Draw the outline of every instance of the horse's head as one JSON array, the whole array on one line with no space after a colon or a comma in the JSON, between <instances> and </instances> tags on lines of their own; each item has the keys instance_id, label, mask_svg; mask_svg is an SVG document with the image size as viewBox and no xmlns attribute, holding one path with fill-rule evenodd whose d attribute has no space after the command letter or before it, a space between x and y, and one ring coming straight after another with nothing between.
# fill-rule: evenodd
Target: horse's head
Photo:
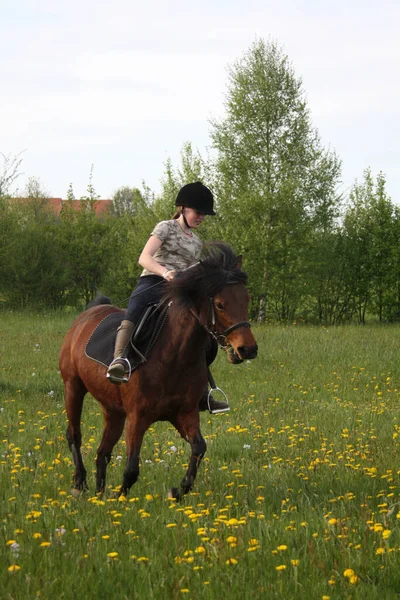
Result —
<instances>
[{"instance_id":1,"label":"horse's head","mask_svg":"<svg viewBox=\"0 0 400 600\"><path fill-rule=\"evenodd\" d=\"M248 313L249 295L243 283L233 283L227 285L211 298L212 305L211 309L215 316L213 318L215 323L214 328L221 346L227 351L228 360L233 364L241 363L246 359L254 359L257 355L258 348L248 320Z\"/></svg>"},{"instance_id":2,"label":"horse's head","mask_svg":"<svg viewBox=\"0 0 400 600\"><path fill-rule=\"evenodd\" d=\"M248 319L248 312L249 296L245 285L247 281L247 274L241 270L242 258L237 257L230 246L221 242L213 242L207 245L204 258L196 265L174 279L169 285L168 296L172 299L178 299L184 306L195 308L201 323L219 342L222 347L227 350L228 360L232 363L239 363L246 359L254 359L257 354L257 345L251 331Z\"/></svg>"}]
</instances>

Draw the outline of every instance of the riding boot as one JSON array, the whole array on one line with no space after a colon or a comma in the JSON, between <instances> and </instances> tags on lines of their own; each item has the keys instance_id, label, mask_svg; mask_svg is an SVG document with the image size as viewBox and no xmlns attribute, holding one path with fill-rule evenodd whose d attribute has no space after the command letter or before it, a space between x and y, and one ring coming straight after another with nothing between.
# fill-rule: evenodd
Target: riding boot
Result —
<instances>
[{"instance_id":1,"label":"riding boot","mask_svg":"<svg viewBox=\"0 0 400 600\"><path fill-rule=\"evenodd\" d=\"M215 382L209 368L208 369L208 380L211 386L211 391L206 390L200 400L199 407L199 411L204 411L208 410L212 414L220 413L229 411L230 409L229 403L227 401L223 401L215 400L211 393L213 391L217 391L223 394L224 397L227 398L225 394L220 388L216 386Z\"/></svg>"},{"instance_id":2,"label":"riding boot","mask_svg":"<svg viewBox=\"0 0 400 600\"><path fill-rule=\"evenodd\" d=\"M208 410L211 414L221 413L222 412L226 412L230 410L230 406L227 402L215 400L211 394L207 390L200 399L199 408L200 412Z\"/></svg>"},{"instance_id":3,"label":"riding boot","mask_svg":"<svg viewBox=\"0 0 400 600\"><path fill-rule=\"evenodd\" d=\"M107 371L107 377L111 383L117 384L129 382L129 377L125 376L129 371L130 367L127 356L132 335L135 326L131 321L123 320L117 331L114 353L114 358Z\"/></svg>"}]
</instances>

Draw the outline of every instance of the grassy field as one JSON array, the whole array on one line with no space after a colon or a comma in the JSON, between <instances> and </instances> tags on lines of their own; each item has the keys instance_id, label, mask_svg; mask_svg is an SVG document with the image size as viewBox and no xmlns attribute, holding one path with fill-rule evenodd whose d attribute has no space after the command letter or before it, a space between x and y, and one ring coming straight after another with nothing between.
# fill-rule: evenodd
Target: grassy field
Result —
<instances>
[{"instance_id":1,"label":"grassy field","mask_svg":"<svg viewBox=\"0 0 400 600\"><path fill-rule=\"evenodd\" d=\"M120 484L125 456L123 440L117 446L108 470L108 489L103 498L94 497L94 462L102 428L101 410L93 398L87 397L83 414L84 456L91 491L75 499L71 494L72 461L65 438L66 421L57 352L74 316L1 313L0 380L0 511L0 598L9 600L58 599L219 599L228 593L231 599L400 599L400 507L399 500L400 440L399 400L400 392L400 327L354 327L332 328L291 326L255 328L260 357L251 362L231 367L221 351L212 371L218 384L227 392L233 406L230 413L212 416L202 413L202 430L209 447L193 491L179 505L167 500L167 490L179 482L185 471L190 449L167 423L157 424L147 433L142 451L140 478L126 499L116 500L112 493Z\"/></svg>"}]
</instances>

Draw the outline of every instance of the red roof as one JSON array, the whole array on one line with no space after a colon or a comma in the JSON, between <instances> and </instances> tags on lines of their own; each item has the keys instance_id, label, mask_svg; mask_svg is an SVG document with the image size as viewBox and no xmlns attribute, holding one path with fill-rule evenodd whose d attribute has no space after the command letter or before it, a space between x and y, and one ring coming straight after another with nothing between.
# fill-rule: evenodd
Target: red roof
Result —
<instances>
[{"instance_id":1,"label":"red roof","mask_svg":"<svg viewBox=\"0 0 400 600\"><path fill-rule=\"evenodd\" d=\"M110 212L112 205L112 200L108 199L98 199L94 204L96 216L101 216L106 214ZM58 216L60 215L62 208L63 204L68 201L61 198L45 198L42 200L46 201L46 204L50 210ZM75 199L71 201L74 209L80 210L81 206L81 199ZM29 202L29 198L17 198L14 200Z\"/></svg>"}]
</instances>

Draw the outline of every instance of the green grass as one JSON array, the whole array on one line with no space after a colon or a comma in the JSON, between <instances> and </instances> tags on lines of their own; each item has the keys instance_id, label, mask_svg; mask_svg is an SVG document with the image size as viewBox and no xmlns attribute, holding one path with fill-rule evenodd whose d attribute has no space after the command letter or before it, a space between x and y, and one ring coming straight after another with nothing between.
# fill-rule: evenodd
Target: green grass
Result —
<instances>
[{"instance_id":1,"label":"green grass","mask_svg":"<svg viewBox=\"0 0 400 600\"><path fill-rule=\"evenodd\" d=\"M202 414L202 430L209 447L192 492L179 505L167 500L167 489L178 484L186 469L190 449L167 423L155 424L146 435L142 451L140 478L126 499L116 500L112 493L121 483L125 453L123 439L116 447L108 471L107 492L102 499L94 496L94 461L102 429L101 408L91 396L86 399L83 417L83 451L90 491L78 498L71 496L72 461L65 438L66 421L57 352L74 316L61 314L37 315L1 312L0 429L0 511L0 599L100 598L213 599L229 594L231 598L387 599L400 598L400 506L399 502L400 440L399 402L400 388L400 327L255 327L260 356L253 362L230 366L221 351L213 368L214 377L231 399L232 412L214 416Z\"/></svg>"}]
</instances>

